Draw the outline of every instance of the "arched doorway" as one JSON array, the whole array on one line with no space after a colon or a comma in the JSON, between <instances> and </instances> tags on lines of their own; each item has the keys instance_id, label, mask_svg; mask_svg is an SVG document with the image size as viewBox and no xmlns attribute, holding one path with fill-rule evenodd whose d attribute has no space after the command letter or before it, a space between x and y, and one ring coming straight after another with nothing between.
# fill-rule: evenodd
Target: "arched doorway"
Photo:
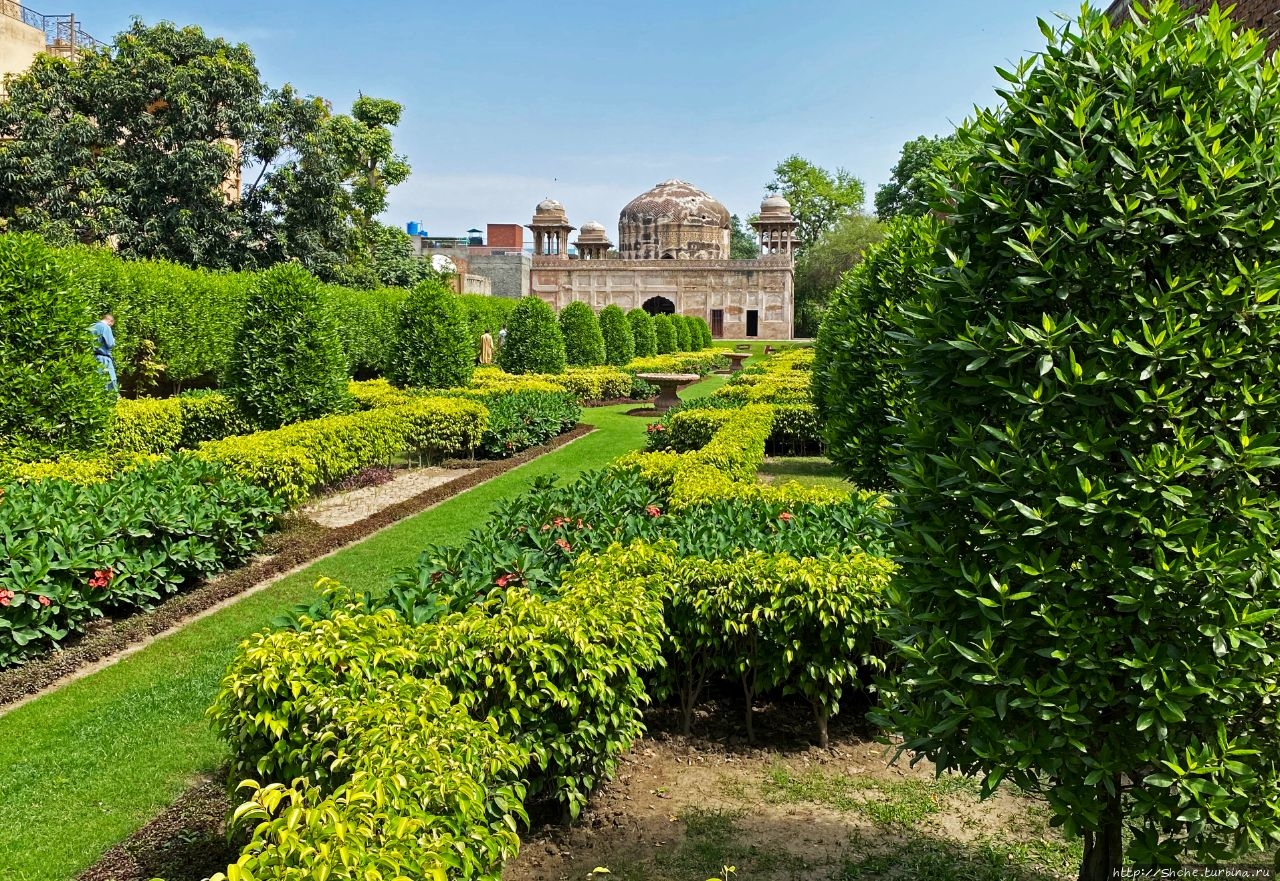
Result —
<instances>
[{"instance_id":1,"label":"arched doorway","mask_svg":"<svg viewBox=\"0 0 1280 881\"><path fill-rule=\"evenodd\" d=\"M655 296L645 301L642 306L643 310L651 316L662 314L674 314L675 310L675 306L673 302L665 297Z\"/></svg>"}]
</instances>

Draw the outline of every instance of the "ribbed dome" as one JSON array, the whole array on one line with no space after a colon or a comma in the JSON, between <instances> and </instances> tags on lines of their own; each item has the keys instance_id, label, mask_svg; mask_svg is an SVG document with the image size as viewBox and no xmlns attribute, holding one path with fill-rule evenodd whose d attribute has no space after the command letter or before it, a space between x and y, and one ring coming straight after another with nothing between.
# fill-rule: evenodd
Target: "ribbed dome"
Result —
<instances>
[{"instance_id":1,"label":"ribbed dome","mask_svg":"<svg viewBox=\"0 0 1280 881\"><path fill-rule=\"evenodd\" d=\"M663 182L632 200L620 213L620 224L651 222L659 220L671 223L708 226L729 229L731 216L725 206L705 192L684 181L672 179Z\"/></svg>"}]
</instances>

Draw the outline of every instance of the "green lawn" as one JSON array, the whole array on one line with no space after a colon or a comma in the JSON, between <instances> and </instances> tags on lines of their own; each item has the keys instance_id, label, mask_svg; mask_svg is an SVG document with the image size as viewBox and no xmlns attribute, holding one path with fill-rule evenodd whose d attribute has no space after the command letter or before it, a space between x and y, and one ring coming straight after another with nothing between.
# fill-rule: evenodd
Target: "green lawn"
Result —
<instances>
[{"instance_id":1,"label":"green lawn","mask_svg":"<svg viewBox=\"0 0 1280 881\"><path fill-rule=\"evenodd\" d=\"M186 628L113 666L0 717L0 813L7 831L0 838L0 879L7 881L67 881L92 864L105 849L126 837L174 799L197 774L213 772L226 759L226 747L212 735L203 715L239 642L284 610L311 596L311 586L319 575L331 576L359 588L382 586L389 574L413 562L424 544L460 541L471 528L481 525L495 502L524 490L535 477L549 474L565 480L645 444L645 419L624 415L634 404L586 410L583 419L599 427L596 432L397 525ZM713 377L685 391L686 398L704 395L725 382L724 377Z\"/></svg>"}]
</instances>

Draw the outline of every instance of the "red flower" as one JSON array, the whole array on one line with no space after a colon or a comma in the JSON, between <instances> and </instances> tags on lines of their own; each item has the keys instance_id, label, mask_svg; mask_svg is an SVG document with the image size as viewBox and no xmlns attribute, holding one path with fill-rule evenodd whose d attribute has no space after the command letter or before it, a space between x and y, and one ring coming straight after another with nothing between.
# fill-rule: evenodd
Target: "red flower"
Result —
<instances>
[{"instance_id":1,"label":"red flower","mask_svg":"<svg viewBox=\"0 0 1280 881\"><path fill-rule=\"evenodd\" d=\"M785 511L779 514L779 519L785 521L789 521L793 519L793 515L789 512Z\"/></svg>"},{"instance_id":2,"label":"red flower","mask_svg":"<svg viewBox=\"0 0 1280 881\"><path fill-rule=\"evenodd\" d=\"M52 603L48 597L42 595L37 598L41 606L47 607Z\"/></svg>"},{"instance_id":3,"label":"red flower","mask_svg":"<svg viewBox=\"0 0 1280 881\"><path fill-rule=\"evenodd\" d=\"M556 543L560 548L566 552L570 552L572 549L570 543L564 538L556 539Z\"/></svg>"},{"instance_id":4,"label":"red flower","mask_svg":"<svg viewBox=\"0 0 1280 881\"><path fill-rule=\"evenodd\" d=\"M505 575L500 576L495 580L495 584L500 587L505 587L510 580L511 576L503 574Z\"/></svg>"},{"instance_id":5,"label":"red flower","mask_svg":"<svg viewBox=\"0 0 1280 881\"><path fill-rule=\"evenodd\" d=\"M652 517L658 517L661 513L661 509L657 506L653 505L650 505L645 508L647 514Z\"/></svg>"}]
</instances>

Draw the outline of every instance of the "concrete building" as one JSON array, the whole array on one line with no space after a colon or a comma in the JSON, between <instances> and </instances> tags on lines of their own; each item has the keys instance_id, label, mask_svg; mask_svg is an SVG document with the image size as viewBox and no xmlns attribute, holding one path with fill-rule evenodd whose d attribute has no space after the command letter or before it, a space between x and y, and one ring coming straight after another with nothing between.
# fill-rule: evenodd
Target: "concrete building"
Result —
<instances>
[{"instance_id":1,"label":"concrete building","mask_svg":"<svg viewBox=\"0 0 1280 881\"><path fill-rule=\"evenodd\" d=\"M612 303L626 310L640 307L653 314L674 313L705 318L717 338L791 339L794 330L794 231L797 225L785 199L775 196L765 199L756 225L761 256L748 260L729 259L731 214L720 202L685 181L667 180L629 202L619 214L618 256L614 257L604 226L597 222L584 223L575 242L576 258L569 257L568 242L574 228L562 204L552 198L540 202L528 227L535 234L530 290L558 310L575 301L585 302L597 311Z\"/></svg>"},{"instance_id":2,"label":"concrete building","mask_svg":"<svg viewBox=\"0 0 1280 881\"><path fill-rule=\"evenodd\" d=\"M0 83L6 75L24 73L39 54L44 53L73 58L79 50L85 48L99 48L100 44L81 29L75 15L46 15L27 8L15 0L0 0Z\"/></svg>"},{"instance_id":3,"label":"concrete building","mask_svg":"<svg viewBox=\"0 0 1280 881\"><path fill-rule=\"evenodd\" d=\"M1280 0L1219 0L1219 5L1224 8L1233 5L1231 16L1247 27L1257 30L1264 34L1273 50L1280 45ZM1117 22L1128 19L1132 0L1113 0L1106 10L1106 14ZM1198 14L1206 14L1215 0L1181 0L1184 6L1191 8Z\"/></svg>"}]
</instances>

